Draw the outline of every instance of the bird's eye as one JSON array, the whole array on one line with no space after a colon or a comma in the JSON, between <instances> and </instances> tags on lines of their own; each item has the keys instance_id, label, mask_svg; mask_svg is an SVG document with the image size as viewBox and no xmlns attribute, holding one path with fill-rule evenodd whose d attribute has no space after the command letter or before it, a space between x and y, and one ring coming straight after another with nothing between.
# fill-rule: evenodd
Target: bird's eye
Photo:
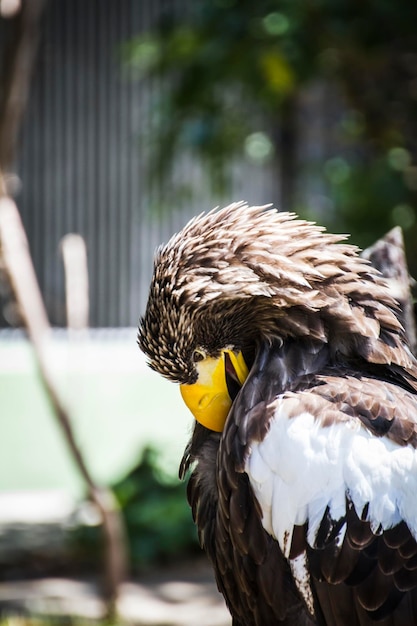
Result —
<instances>
[{"instance_id":1,"label":"bird's eye","mask_svg":"<svg viewBox=\"0 0 417 626\"><path fill-rule=\"evenodd\" d=\"M200 349L195 349L193 353L193 362L199 362L205 359L206 357L205 352Z\"/></svg>"}]
</instances>

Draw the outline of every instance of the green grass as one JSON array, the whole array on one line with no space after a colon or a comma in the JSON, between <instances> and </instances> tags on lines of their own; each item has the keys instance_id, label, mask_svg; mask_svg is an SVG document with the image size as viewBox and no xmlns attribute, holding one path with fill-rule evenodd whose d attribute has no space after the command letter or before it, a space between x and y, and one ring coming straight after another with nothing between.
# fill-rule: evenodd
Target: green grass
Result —
<instances>
[{"instance_id":1,"label":"green grass","mask_svg":"<svg viewBox=\"0 0 417 626\"><path fill-rule=\"evenodd\" d=\"M159 450L161 466L170 473L174 474L187 440L192 418L183 404L177 387L164 380L145 366L144 360L136 345L134 328L131 334L123 340L83 342L70 346L64 341L55 341L51 349L50 358L58 381L72 410L74 431L96 481L108 484L116 482L134 466L143 448L150 443ZM0 401L1 423L0 446L0 490L65 489L77 497L83 494L84 486L70 456L39 379L30 347L25 340L13 341L0 341Z\"/></svg>"}]
</instances>

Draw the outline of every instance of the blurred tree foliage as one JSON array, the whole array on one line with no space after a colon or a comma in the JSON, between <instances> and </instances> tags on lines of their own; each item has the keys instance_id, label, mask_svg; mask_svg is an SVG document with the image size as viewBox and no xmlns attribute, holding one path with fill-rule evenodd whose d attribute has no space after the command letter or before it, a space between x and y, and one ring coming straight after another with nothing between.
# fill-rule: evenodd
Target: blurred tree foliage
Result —
<instances>
[{"instance_id":1,"label":"blurred tree foliage","mask_svg":"<svg viewBox=\"0 0 417 626\"><path fill-rule=\"evenodd\" d=\"M114 493L121 509L127 529L132 566L136 570L152 564L173 561L177 562L201 553L190 509L187 502L185 483L164 474L158 467L159 452L151 448L145 448L137 466L113 488Z\"/></svg>"},{"instance_id":2,"label":"blurred tree foliage","mask_svg":"<svg viewBox=\"0 0 417 626\"><path fill-rule=\"evenodd\" d=\"M325 185L330 208L323 217L328 226L351 232L358 245L367 246L397 222L404 228L413 267L417 272L417 161L417 3L409 0L205 0L190 3L167 3L173 8L161 16L153 31L144 34L127 43L124 49L125 56L139 77L162 79L163 95L159 106L155 108L149 135L154 147L152 172L159 182L169 180L178 157L186 151L201 161L215 193L228 191L234 162L244 156L261 164L274 159L282 182L281 206L308 214L306 207L299 206L296 199L297 153L303 141L298 135L296 116L301 91L318 81L331 85L345 103L337 129L339 149L324 163L314 165L316 174Z\"/></svg>"}]
</instances>

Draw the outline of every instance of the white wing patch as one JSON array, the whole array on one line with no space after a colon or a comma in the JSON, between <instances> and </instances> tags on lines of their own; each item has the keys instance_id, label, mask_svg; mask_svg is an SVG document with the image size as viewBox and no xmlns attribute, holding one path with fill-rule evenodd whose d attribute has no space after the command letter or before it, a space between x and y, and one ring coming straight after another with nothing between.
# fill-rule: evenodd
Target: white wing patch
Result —
<instances>
[{"instance_id":1,"label":"white wing patch","mask_svg":"<svg viewBox=\"0 0 417 626\"><path fill-rule=\"evenodd\" d=\"M375 532L381 527L385 530L404 520L417 541L417 451L410 446L399 446L387 438L374 436L356 418L323 427L313 415L303 411L302 400L294 395L277 398L275 413L268 433L262 442L254 442L245 466L253 489L263 511L263 525L266 531L276 538L284 554L288 559L292 539L293 527L308 522L308 543L314 546L318 528L328 506L332 518L337 520L346 514L346 493L353 503L357 514L361 518L365 505L369 504L366 518ZM300 412L297 417L289 417L297 414L297 404Z\"/></svg>"},{"instance_id":2,"label":"white wing patch","mask_svg":"<svg viewBox=\"0 0 417 626\"><path fill-rule=\"evenodd\" d=\"M307 561L306 554L304 553L293 559L292 558L289 562L292 574L297 587L306 604L309 611L313 616L315 612L314 607L314 601L310 583L310 576Z\"/></svg>"}]
</instances>

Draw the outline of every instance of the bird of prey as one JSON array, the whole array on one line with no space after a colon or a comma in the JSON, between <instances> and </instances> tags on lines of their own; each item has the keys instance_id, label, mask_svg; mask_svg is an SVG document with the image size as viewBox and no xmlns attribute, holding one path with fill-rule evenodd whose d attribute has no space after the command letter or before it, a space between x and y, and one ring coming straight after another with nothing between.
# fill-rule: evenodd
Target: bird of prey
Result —
<instances>
[{"instance_id":1,"label":"bird of prey","mask_svg":"<svg viewBox=\"0 0 417 626\"><path fill-rule=\"evenodd\" d=\"M406 343L396 304L380 274L342 237L286 212L239 203L195 217L157 253L146 312L140 323L139 343L153 369L180 385L181 395L197 420L180 467L181 477L189 471L188 496L202 545L212 562L218 586L231 612L234 626L306 625L351 626L410 626L417 623L417 364Z\"/></svg>"}]
</instances>

